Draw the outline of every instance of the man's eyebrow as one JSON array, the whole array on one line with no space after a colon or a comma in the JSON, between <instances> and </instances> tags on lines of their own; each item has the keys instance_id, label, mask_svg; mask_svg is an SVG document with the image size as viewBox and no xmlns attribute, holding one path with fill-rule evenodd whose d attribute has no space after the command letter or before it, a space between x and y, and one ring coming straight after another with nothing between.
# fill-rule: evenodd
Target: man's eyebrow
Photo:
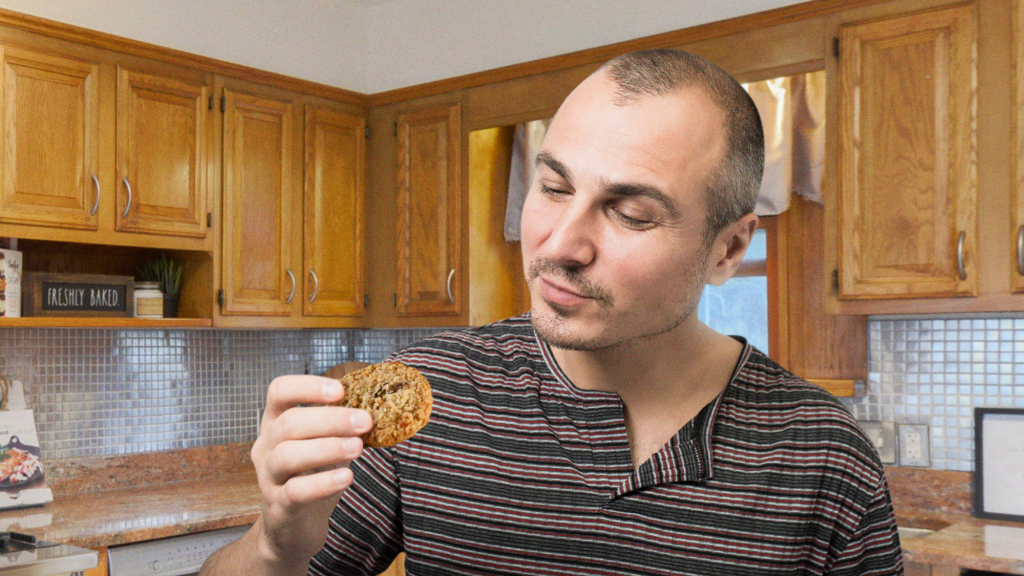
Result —
<instances>
[{"instance_id":1,"label":"man's eyebrow","mask_svg":"<svg viewBox=\"0 0 1024 576\"><path fill-rule=\"evenodd\" d=\"M613 196L628 197L643 197L651 199L661 204L670 218L678 218L680 215L680 211L675 201L656 187L644 184L626 183L610 183L605 188L605 193Z\"/></svg>"},{"instance_id":2,"label":"man's eyebrow","mask_svg":"<svg viewBox=\"0 0 1024 576\"><path fill-rule=\"evenodd\" d=\"M557 160L548 152L541 151L537 154L535 162L535 167L542 164L546 166L568 182L571 182L570 172L566 166Z\"/></svg>"}]
</instances>

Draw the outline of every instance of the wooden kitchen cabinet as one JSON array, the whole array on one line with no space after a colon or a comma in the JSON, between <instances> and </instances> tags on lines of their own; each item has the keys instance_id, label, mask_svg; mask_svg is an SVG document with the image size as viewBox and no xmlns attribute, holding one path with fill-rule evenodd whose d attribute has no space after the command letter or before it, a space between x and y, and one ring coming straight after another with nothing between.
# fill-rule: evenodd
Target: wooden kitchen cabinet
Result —
<instances>
[{"instance_id":1,"label":"wooden kitchen cabinet","mask_svg":"<svg viewBox=\"0 0 1024 576\"><path fill-rule=\"evenodd\" d=\"M293 102L247 91L224 88L223 149L222 302L221 313L227 315L291 315L293 299L300 294L299 285L302 272L292 250L302 240L295 236L294 213L295 160L293 156L295 111Z\"/></svg>"},{"instance_id":2,"label":"wooden kitchen cabinet","mask_svg":"<svg viewBox=\"0 0 1024 576\"><path fill-rule=\"evenodd\" d=\"M1012 256L1010 264L1011 290L1016 293L1024 293L1024 84L1024 10L1024 6L1019 2L1013 2L1013 15L1012 45L1015 77L1013 83L1014 121L1012 165L1013 173L1011 200L1011 217L1009 233L1009 241L1012 246Z\"/></svg>"},{"instance_id":3,"label":"wooden kitchen cabinet","mask_svg":"<svg viewBox=\"0 0 1024 576\"><path fill-rule=\"evenodd\" d=\"M977 181L975 159L977 18L972 4L841 26L838 38L839 132L839 262L838 283L840 299L971 296L978 293Z\"/></svg>"},{"instance_id":4,"label":"wooden kitchen cabinet","mask_svg":"<svg viewBox=\"0 0 1024 576\"><path fill-rule=\"evenodd\" d=\"M826 236L828 267L833 288L828 311L845 314L905 314L1003 312L1024 310L1017 264L1016 241L1021 218L1015 187L1020 134L1013 84L1006 75L1016 64L1012 47L1019 42L1021 26L1012 2L977 2L950 4L936 1L916 3L917 9L909 12L903 3L886 3L852 9L835 18L831 27L835 51L827 61L829 125L838 127L827 135L825 172L837 175L825 183L827 223L836 233Z\"/></svg>"},{"instance_id":5,"label":"wooden kitchen cabinet","mask_svg":"<svg viewBox=\"0 0 1024 576\"><path fill-rule=\"evenodd\" d=\"M362 319L365 298L364 261L365 118L327 102L311 102L304 95L229 80L223 91L223 213L221 263L221 316L217 325L251 325L285 327L356 325Z\"/></svg>"},{"instance_id":6,"label":"wooden kitchen cabinet","mask_svg":"<svg viewBox=\"0 0 1024 576\"><path fill-rule=\"evenodd\" d=\"M365 138L366 120L340 111L318 106L307 106L305 116L305 181L303 198L304 210L304 268L305 272L303 314L307 316L342 316L357 317L363 315L365 290L364 210L366 161Z\"/></svg>"},{"instance_id":7,"label":"wooden kitchen cabinet","mask_svg":"<svg viewBox=\"0 0 1024 576\"><path fill-rule=\"evenodd\" d=\"M23 35L2 44L4 149L2 157L3 191L0 201L0 236L143 247L196 250L211 250L208 216L210 210L208 169L212 128L207 115L211 76L204 72L33 35Z\"/></svg>"},{"instance_id":8,"label":"wooden kitchen cabinet","mask_svg":"<svg viewBox=\"0 0 1024 576\"><path fill-rule=\"evenodd\" d=\"M98 211L101 191L99 180L99 144L101 137L99 118L99 63L5 44L2 49L3 100L0 104L4 130L3 153L0 157L3 190L0 199L0 223L57 226L79 230L97 230L99 221Z\"/></svg>"},{"instance_id":9,"label":"wooden kitchen cabinet","mask_svg":"<svg viewBox=\"0 0 1024 576\"><path fill-rule=\"evenodd\" d=\"M128 68L120 67L118 71L117 108L117 166L115 180L117 195L115 215L117 230L178 236L205 237L208 231L207 175L210 133L207 114L212 102L210 98L211 87L206 83L184 81Z\"/></svg>"},{"instance_id":10,"label":"wooden kitchen cabinet","mask_svg":"<svg viewBox=\"0 0 1024 576\"><path fill-rule=\"evenodd\" d=\"M398 263L397 272L396 315L405 317L456 316L462 314L460 280L464 271L462 256L461 162L462 134L459 104L445 104L404 112L397 117L397 247Z\"/></svg>"}]
</instances>

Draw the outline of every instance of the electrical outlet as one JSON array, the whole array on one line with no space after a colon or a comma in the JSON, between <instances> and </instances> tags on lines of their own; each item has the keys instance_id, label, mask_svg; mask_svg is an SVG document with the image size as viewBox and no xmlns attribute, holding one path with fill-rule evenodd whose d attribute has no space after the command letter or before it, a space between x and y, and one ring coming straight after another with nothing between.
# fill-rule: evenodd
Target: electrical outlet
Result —
<instances>
[{"instance_id":1,"label":"electrical outlet","mask_svg":"<svg viewBox=\"0 0 1024 576\"><path fill-rule=\"evenodd\" d=\"M895 426L893 422L884 422L871 421L867 422L858 422L874 446L883 464L895 464L896 460L895 431Z\"/></svg>"},{"instance_id":2,"label":"electrical outlet","mask_svg":"<svg viewBox=\"0 0 1024 576\"><path fill-rule=\"evenodd\" d=\"M914 467L928 467L930 463L930 446L928 425L900 424L899 429L899 439L900 465Z\"/></svg>"}]
</instances>

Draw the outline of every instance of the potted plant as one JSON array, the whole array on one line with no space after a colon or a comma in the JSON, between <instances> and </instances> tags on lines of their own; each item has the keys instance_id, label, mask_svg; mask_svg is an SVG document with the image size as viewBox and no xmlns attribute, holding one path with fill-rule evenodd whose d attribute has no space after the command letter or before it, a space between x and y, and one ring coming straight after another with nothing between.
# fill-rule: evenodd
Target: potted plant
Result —
<instances>
[{"instance_id":1,"label":"potted plant","mask_svg":"<svg viewBox=\"0 0 1024 576\"><path fill-rule=\"evenodd\" d=\"M183 264L179 261L169 258L164 253L159 257L148 261L138 270L143 281L157 282L163 294L164 304L164 318L177 318L178 305L180 296L179 292L182 278Z\"/></svg>"}]
</instances>

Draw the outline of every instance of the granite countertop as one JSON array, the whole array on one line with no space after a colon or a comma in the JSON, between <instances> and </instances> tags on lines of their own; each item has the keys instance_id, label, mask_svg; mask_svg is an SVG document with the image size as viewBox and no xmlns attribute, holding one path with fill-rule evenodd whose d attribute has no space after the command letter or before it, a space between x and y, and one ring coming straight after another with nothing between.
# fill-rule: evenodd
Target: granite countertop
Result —
<instances>
[{"instance_id":1,"label":"granite countertop","mask_svg":"<svg viewBox=\"0 0 1024 576\"><path fill-rule=\"evenodd\" d=\"M951 524L926 537L906 539L902 543L905 561L936 566L951 566L998 573L1024 575L1024 523L989 521L972 518L951 518Z\"/></svg>"},{"instance_id":2,"label":"granite countertop","mask_svg":"<svg viewBox=\"0 0 1024 576\"><path fill-rule=\"evenodd\" d=\"M54 493L54 500L46 505L0 512L0 530L24 531L42 538L88 548L96 548L248 524L255 521L260 511L260 496L255 475L247 458L248 446L233 445L210 448L77 462L73 464L58 464L47 470L47 481Z\"/></svg>"},{"instance_id":3,"label":"granite countertop","mask_svg":"<svg viewBox=\"0 0 1024 576\"><path fill-rule=\"evenodd\" d=\"M0 530L21 530L45 539L91 548L97 548L254 523L260 513L260 495L248 453L249 445L239 444L56 464L47 469L47 481L54 493L54 501L45 506L0 512ZM1024 523L989 521L974 518L971 509L971 473L893 468L886 470L900 527L921 528L935 531L927 536L902 540L906 562L1024 575Z\"/></svg>"}]
</instances>

